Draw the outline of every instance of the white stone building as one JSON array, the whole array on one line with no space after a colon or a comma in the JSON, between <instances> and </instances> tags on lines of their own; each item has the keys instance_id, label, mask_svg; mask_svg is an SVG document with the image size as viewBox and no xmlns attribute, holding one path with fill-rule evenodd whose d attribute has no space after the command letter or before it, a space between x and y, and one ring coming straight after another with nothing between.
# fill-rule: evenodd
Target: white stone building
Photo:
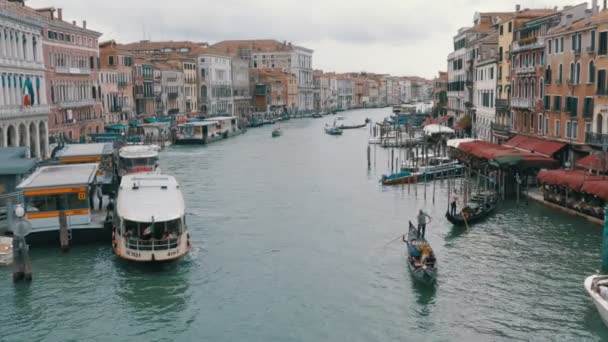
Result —
<instances>
[{"instance_id":1,"label":"white stone building","mask_svg":"<svg viewBox=\"0 0 608 342\"><path fill-rule=\"evenodd\" d=\"M199 78L199 102L202 112L212 116L221 115L234 115L234 103L232 73L232 62L231 57L215 54L208 53L199 55L198 60Z\"/></svg>"},{"instance_id":2,"label":"white stone building","mask_svg":"<svg viewBox=\"0 0 608 342\"><path fill-rule=\"evenodd\" d=\"M22 16L15 10L15 5L0 1L0 147L13 146L26 146L30 148L31 156L42 159L48 156L48 118L50 109L47 103L46 87L41 34L43 23L33 18Z\"/></svg>"},{"instance_id":3,"label":"white stone building","mask_svg":"<svg viewBox=\"0 0 608 342\"><path fill-rule=\"evenodd\" d=\"M473 134L476 138L488 141L492 141L492 131L491 126L496 118L496 96L498 73L498 62L497 58L498 48L498 33L494 32L487 36L472 43L475 54L474 65L473 104L474 111Z\"/></svg>"},{"instance_id":4,"label":"white stone building","mask_svg":"<svg viewBox=\"0 0 608 342\"><path fill-rule=\"evenodd\" d=\"M337 79L337 86L338 90L337 95L338 100L337 101L337 109L343 109L343 110L351 108L353 105L353 79L341 77Z\"/></svg>"}]
</instances>

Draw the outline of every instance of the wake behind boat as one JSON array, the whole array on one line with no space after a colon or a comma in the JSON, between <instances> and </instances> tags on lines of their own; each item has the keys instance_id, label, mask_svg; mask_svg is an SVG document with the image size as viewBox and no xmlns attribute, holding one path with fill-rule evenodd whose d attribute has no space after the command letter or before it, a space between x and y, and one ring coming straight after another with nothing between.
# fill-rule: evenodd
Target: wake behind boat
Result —
<instances>
[{"instance_id":1,"label":"wake behind boat","mask_svg":"<svg viewBox=\"0 0 608 342\"><path fill-rule=\"evenodd\" d=\"M429 243L425 239L424 237L419 236L418 231L414 225L409 221L409 229L407 241L404 234L403 239L407 247L407 257L408 267L412 275L415 280L428 285L435 283L437 275L437 263L435 255Z\"/></svg>"}]
</instances>

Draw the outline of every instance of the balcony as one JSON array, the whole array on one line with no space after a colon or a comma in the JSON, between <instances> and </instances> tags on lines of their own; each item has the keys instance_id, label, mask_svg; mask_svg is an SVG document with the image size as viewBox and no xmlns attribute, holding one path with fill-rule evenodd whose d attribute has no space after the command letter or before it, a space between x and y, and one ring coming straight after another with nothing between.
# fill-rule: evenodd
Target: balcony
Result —
<instances>
[{"instance_id":1,"label":"balcony","mask_svg":"<svg viewBox=\"0 0 608 342\"><path fill-rule=\"evenodd\" d=\"M607 147L608 145L608 134L604 134L598 133L587 132L585 136L585 143L589 145L593 145L602 147L606 145Z\"/></svg>"},{"instance_id":2,"label":"balcony","mask_svg":"<svg viewBox=\"0 0 608 342\"><path fill-rule=\"evenodd\" d=\"M515 53L520 51L534 49L539 48L543 48L544 46L544 38L542 37L527 37L529 38L524 38L517 41L513 43L512 53Z\"/></svg>"},{"instance_id":3,"label":"balcony","mask_svg":"<svg viewBox=\"0 0 608 342\"><path fill-rule=\"evenodd\" d=\"M581 50L582 49L578 48L574 50L573 53L575 56L580 56L581 54Z\"/></svg>"},{"instance_id":4,"label":"balcony","mask_svg":"<svg viewBox=\"0 0 608 342\"><path fill-rule=\"evenodd\" d=\"M62 102L57 104L58 107L63 109L70 108L76 108L89 106L93 106L97 104L97 100L91 99L86 99L88 100L70 101Z\"/></svg>"},{"instance_id":5,"label":"balcony","mask_svg":"<svg viewBox=\"0 0 608 342\"><path fill-rule=\"evenodd\" d=\"M60 74L81 75L90 75L91 73L91 69L85 68L62 67L61 67L55 67L55 72Z\"/></svg>"},{"instance_id":6,"label":"balcony","mask_svg":"<svg viewBox=\"0 0 608 342\"><path fill-rule=\"evenodd\" d=\"M526 74L535 73L536 70L534 66L523 66L525 67L521 67L515 68L515 73L518 74Z\"/></svg>"},{"instance_id":7,"label":"balcony","mask_svg":"<svg viewBox=\"0 0 608 342\"><path fill-rule=\"evenodd\" d=\"M117 85L122 88L127 86L128 84L128 82L124 81L118 81Z\"/></svg>"},{"instance_id":8,"label":"balcony","mask_svg":"<svg viewBox=\"0 0 608 342\"><path fill-rule=\"evenodd\" d=\"M509 108L509 100L507 99L495 99L496 109L499 110L508 110Z\"/></svg>"},{"instance_id":9,"label":"balcony","mask_svg":"<svg viewBox=\"0 0 608 342\"><path fill-rule=\"evenodd\" d=\"M491 128L493 132L494 133L504 135L509 135L509 134L512 130L512 129L511 125L507 125L496 123L491 123Z\"/></svg>"},{"instance_id":10,"label":"balcony","mask_svg":"<svg viewBox=\"0 0 608 342\"><path fill-rule=\"evenodd\" d=\"M533 98L512 98L511 101L511 107L515 108L519 108L534 109L535 107L535 99Z\"/></svg>"},{"instance_id":11,"label":"balcony","mask_svg":"<svg viewBox=\"0 0 608 342\"><path fill-rule=\"evenodd\" d=\"M118 113L122 112L122 109L124 109L120 106L114 106L110 108L110 112L114 113Z\"/></svg>"},{"instance_id":12,"label":"balcony","mask_svg":"<svg viewBox=\"0 0 608 342\"><path fill-rule=\"evenodd\" d=\"M47 116L50 111L50 107L47 105L38 105L29 107L19 106L0 106L0 119L9 119L30 117L39 116Z\"/></svg>"},{"instance_id":13,"label":"balcony","mask_svg":"<svg viewBox=\"0 0 608 342\"><path fill-rule=\"evenodd\" d=\"M178 95L178 93L176 92L172 92L168 93L168 98L171 99L177 99Z\"/></svg>"}]
</instances>

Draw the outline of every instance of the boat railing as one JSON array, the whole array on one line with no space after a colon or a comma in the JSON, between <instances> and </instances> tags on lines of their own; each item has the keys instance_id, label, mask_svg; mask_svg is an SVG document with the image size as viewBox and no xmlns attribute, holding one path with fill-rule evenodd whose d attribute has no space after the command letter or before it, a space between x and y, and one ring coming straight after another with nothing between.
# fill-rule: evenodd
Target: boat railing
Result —
<instances>
[{"instance_id":1,"label":"boat railing","mask_svg":"<svg viewBox=\"0 0 608 342\"><path fill-rule=\"evenodd\" d=\"M131 250L144 251L153 251L166 250L178 248L179 244L179 238L158 240L155 239L145 240L134 238L126 238L126 248Z\"/></svg>"}]
</instances>

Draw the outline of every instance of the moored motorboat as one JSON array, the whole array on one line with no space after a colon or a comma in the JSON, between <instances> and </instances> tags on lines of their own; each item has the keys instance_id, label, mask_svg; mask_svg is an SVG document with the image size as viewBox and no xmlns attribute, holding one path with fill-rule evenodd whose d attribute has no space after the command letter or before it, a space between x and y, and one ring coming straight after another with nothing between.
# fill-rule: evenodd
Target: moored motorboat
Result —
<instances>
[{"instance_id":1,"label":"moored motorboat","mask_svg":"<svg viewBox=\"0 0 608 342\"><path fill-rule=\"evenodd\" d=\"M323 115L319 113L315 113L311 116L314 118L322 118Z\"/></svg>"},{"instance_id":2,"label":"moored motorboat","mask_svg":"<svg viewBox=\"0 0 608 342\"><path fill-rule=\"evenodd\" d=\"M403 239L407 247L407 256L408 268L415 280L428 285L434 284L436 282L437 272L437 261L433 250L428 242L424 237L418 235L418 231L414 225L410 221L407 241L404 234Z\"/></svg>"},{"instance_id":3,"label":"moored motorboat","mask_svg":"<svg viewBox=\"0 0 608 342\"><path fill-rule=\"evenodd\" d=\"M460 213L453 215L448 211L446 214L446 218L455 226L467 226L467 227L484 219L491 215L495 210L497 206L497 199L494 195L485 201L480 203L472 203L464 207Z\"/></svg>"},{"instance_id":4,"label":"moored motorboat","mask_svg":"<svg viewBox=\"0 0 608 342\"><path fill-rule=\"evenodd\" d=\"M338 127L325 127L325 132L330 135L342 135L343 131Z\"/></svg>"},{"instance_id":5,"label":"moored motorboat","mask_svg":"<svg viewBox=\"0 0 608 342\"><path fill-rule=\"evenodd\" d=\"M380 181L383 185L391 185L404 184L413 183L417 182L417 175L413 174L408 171L402 171L389 175L383 175Z\"/></svg>"},{"instance_id":6,"label":"moored motorboat","mask_svg":"<svg viewBox=\"0 0 608 342\"><path fill-rule=\"evenodd\" d=\"M608 275L601 275L598 274L587 277L584 282L584 286L591 298L602 320L607 327L608 325Z\"/></svg>"},{"instance_id":7,"label":"moored motorboat","mask_svg":"<svg viewBox=\"0 0 608 342\"><path fill-rule=\"evenodd\" d=\"M160 173L158 166L158 162L160 147L156 145L129 145L121 147L118 153L119 158L118 163L118 175L121 177L127 174L143 172L156 172Z\"/></svg>"},{"instance_id":8,"label":"moored motorboat","mask_svg":"<svg viewBox=\"0 0 608 342\"><path fill-rule=\"evenodd\" d=\"M180 188L174 177L168 175L154 174L131 174L123 177L120 186L116 203L116 212L114 216L114 228L112 236L112 243L115 254L122 259L139 262L156 262L176 260L187 254L191 250L190 240L185 217L185 205Z\"/></svg>"}]
</instances>

